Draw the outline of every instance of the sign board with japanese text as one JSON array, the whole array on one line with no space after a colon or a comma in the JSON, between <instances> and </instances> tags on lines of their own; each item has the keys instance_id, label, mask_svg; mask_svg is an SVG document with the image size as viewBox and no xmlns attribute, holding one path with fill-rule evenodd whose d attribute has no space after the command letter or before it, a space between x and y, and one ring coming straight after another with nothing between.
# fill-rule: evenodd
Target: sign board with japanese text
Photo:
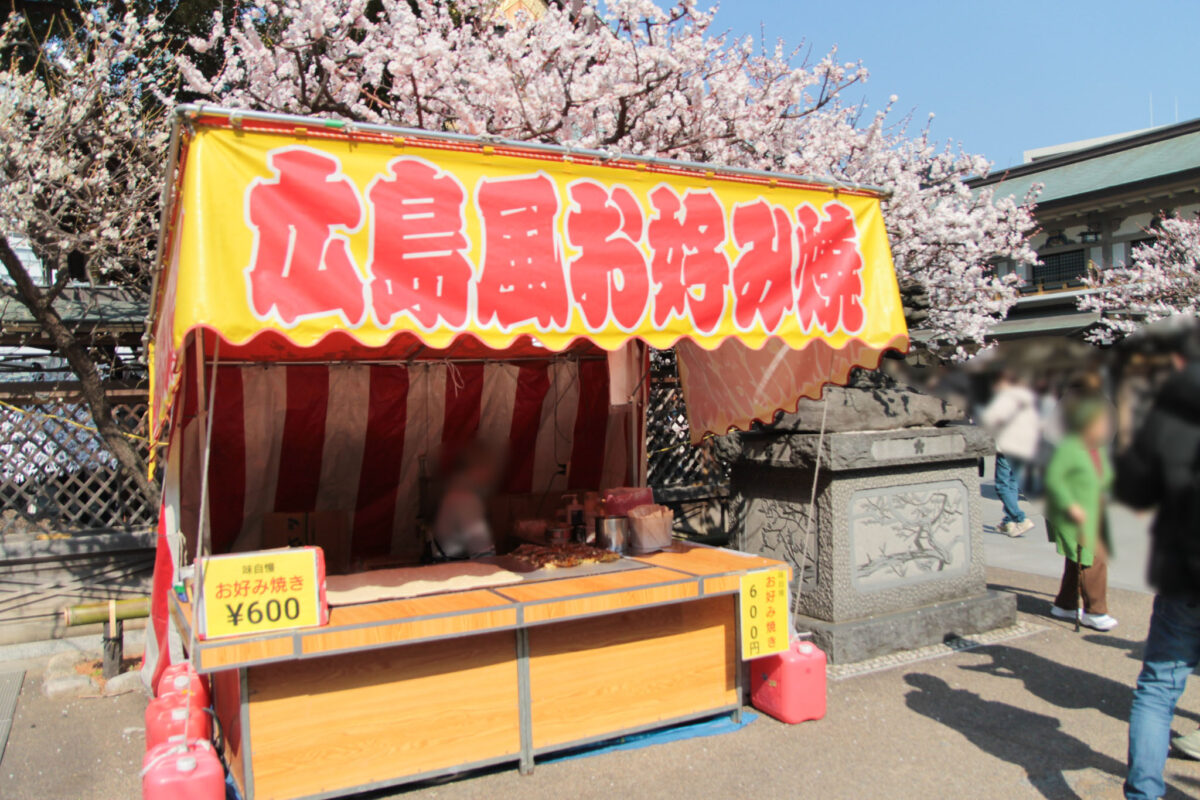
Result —
<instances>
[{"instance_id":1,"label":"sign board with japanese text","mask_svg":"<svg viewBox=\"0 0 1200 800\"><path fill-rule=\"evenodd\" d=\"M776 338L795 350L818 338L838 350L853 342L883 351L906 333L879 197L864 190L839 190L788 176L745 175L663 161L652 164L469 141L345 132L314 120L306 127L247 117L233 130L228 117L208 109L190 121L155 305L155 423L160 424L168 385L181 369L176 355L191 332L204 327L243 356L274 360L301 349L308 358L333 345L335 333L364 348L378 348L405 334L431 349L447 348L465 333L497 351L530 336L545 350L559 352L581 337L611 352L634 338L663 349L685 338L710 351L732 337L755 349Z\"/></svg>"},{"instance_id":2,"label":"sign board with japanese text","mask_svg":"<svg viewBox=\"0 0 1200 800\"><path fill-rule=\"evenodd\" d=\"M785 569L752 572L744 575L740 578L740 636L743 661L787 651L789 645L788 614L788 575Z\"/></svg>"},{"instance_id":3,"label":"sign board with japanese text","mask_svg":"<svg viewBox=\"0 0 1200 800\"><path fill-rule=\"evenodd\" d=\"M201 562L202 597L198 609L201 638L210 639L321 625L327 621L328 614L324 594L324 567L321 548L306 547L282 549L206 557Z\"/></svg>"}]
</instances>

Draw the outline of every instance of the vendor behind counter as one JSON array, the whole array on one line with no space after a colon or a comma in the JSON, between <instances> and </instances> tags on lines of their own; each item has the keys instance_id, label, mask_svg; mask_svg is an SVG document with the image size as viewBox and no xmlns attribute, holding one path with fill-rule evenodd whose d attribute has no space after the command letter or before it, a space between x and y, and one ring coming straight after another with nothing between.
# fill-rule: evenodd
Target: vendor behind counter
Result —
<instances>
[{"instance_id":1,"label":"vendor behind counter","mask_svg":"<svg viewBox=\"0 0 1200 800\"><path fill-rule=\"evenodd\" d=\"M477 441L468 446L457 456L437 513L432 532L432 551L435 560L458 560L494 555L496 551L495 540L488 520L487 501L495 490L500 476L500 465L503 461L503 454L500 448Z\"/></svg>"}]
</instances>

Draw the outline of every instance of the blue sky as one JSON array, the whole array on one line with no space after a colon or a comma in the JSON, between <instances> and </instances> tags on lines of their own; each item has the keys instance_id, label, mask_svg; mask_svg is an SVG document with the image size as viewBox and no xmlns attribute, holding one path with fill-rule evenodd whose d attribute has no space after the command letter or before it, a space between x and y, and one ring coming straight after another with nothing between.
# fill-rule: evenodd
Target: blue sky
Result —
<instances>
[{"instance_id":1,"label":"blue sky","mask_svg":"<svg viewBox=\"0 0 1200 800\"><path fill-rule=\"evenodd\" d=\"M837 44L841 61L862 60L872 74L869 82L849 95L855 99L864 97L872 108L885 105L890 94L899 95L898 111L915 110L917 122L935 112L934 133L984 155L1001 167L1021 162L1022 150L1143 128L1150 126L1150 97L1153 92L1154 124L1166 124L1178 120L1200 117L1200 3L1193 0L1038 0L906 0L897 3L878 0L723 0L714 28L759 36L764 26L769 40L811 44L815 58Z\"/></svg>"}]
</instances>

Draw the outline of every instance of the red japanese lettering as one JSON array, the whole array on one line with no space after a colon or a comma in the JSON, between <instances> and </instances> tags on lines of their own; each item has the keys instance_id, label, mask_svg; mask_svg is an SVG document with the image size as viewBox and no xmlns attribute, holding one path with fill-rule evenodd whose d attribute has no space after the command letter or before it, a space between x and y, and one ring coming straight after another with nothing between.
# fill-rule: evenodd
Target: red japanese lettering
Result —
<instances>
[{"instance_id":1,"label":"red japanese lettering","mask_svg":"<svg viewBox=\"0 0 1200 800\"><path fill-rule=\"evenodd\" d=\"M735 322L744 330L754 326L756 317L760 318L766 331L775 332L785 314L794 309L793 275L796 259L792 225L786 209L772 205L761 199L752 203L738 206L733 210L732 225L734 240L742 251L733 269Z\"/></svg>"},{"instance_id":2,"label":"red japanese lettering","mask_svg":"<svg viewBox=\"0 0 1200 800\"><path fill-rule=\"evenodd\" d=\"M299 591L303 589L304 585L304 581L303 576L291 576L289 580L289 589L292 591Z\"/></svg>"},{"instance_id":3,"label":"red japanese lettering","mask_svg":"<svg viewBox=\"0 0 1200 800\"><path fill-rule=\"evenodd\" d=\"M560 206L556 187L549 177L540 174L510 179L482 179L477 187L476 200L484 232L484 250L477 288L478 318L484 326L496 321L504 330L534 320L541 329L566 326L569 316L569 304L560 248L554 227Z\"/></svg>"},{"instance_id":4,"label":"red japanese lettering","mask_svg":"<svg viewBox=\"0 0 1200 800\"><path fill-rule=\"evenodd\" d=\"M341 173L338 159L304 147L288 147L268 153L267 162L275 174L275 180L256 180L246 194L246 215L256 233L252 261L246 272L251 306L257 315L265 319L275 310L283 324L292 324L301 318L339 313L352 325L362 320L365 310L363 281L353 263L346 236L335 229L357 230L364 218L361 201L353 183Z\"/></svg>"},{"instance_id":5,"label":"red japanese lettering","mask_svg":"<svg viewBox=\"0 0 1200 800\"><path fill-rule=\"evenodd\" d=\"M594 330L602 329L610 317L625 330L633 330L644 316L649 299L649 276L645 256L636 244L642 237L644 221L642 212L632 192L624 187L616 187L610 191L593 180L581 180L571 184L568 191L572 204L566 216L567 241L581 253L570 262L571 291L587 325Z\"/></svg>"},{"instance_id":6,"label":"red japanese lettering","mask_svg":"<svg viewBox=\"0 0 1200 800\"><path fill-rule=\"evenodd\" d=\"M766 624L766 630L770 633L774 633L776 630L776 621L768 621Z\"/></svg>"},{"instance_id":7,"label":"red japanese lettering","mask_svg":"<svg viewBox=\"0 0 1200 800\"><path fill-rule=\"evenodd\" d=\"M217 599L225 599L233 597L231 584L225 583L219 583L215 595Z\"/></svg>"},{"instance_id":8,"label":"red japanese lettering","mask_svg":"<svg viewBox=\"0 0 1200 800\"><path fill-rule=\"evenodd\" d=\"M288 582L287 578L281 577L273 577L271 580L271 593L276 594L287 593Z\"/></svg>"},{"instance_id":9,"label":"red japanese lettering","mask_svg":"<svg viewBox=\"0 0 1200 800\"><path fill-rule=\"evenodd\" d=\"M656 286L653 320L657 326L664 327L672 316L684 316L685 307L695 328L706 334L715 330L725 310L725 293L730 277L730 264L723 248L726 241L725 215L719 201L711 191L695 192L689 190L683 199L670 187L660 186L651 192L650 201L657 215L647 225L647 237L652 250L651 273Z\"/></svg>"},{"instance_id":10,"label":"red japanese lettering","mask_svg":"<svg viewBox=\"0 0 1200 800\"><path fill-rule=\"evenodd\" d=\"M233 584L233 597L247 597L250 595L251 583L249 580L241 580L243 581L238 581Z\"/></svg>"},{"instance_id":11,"label":"red japanese lettering","mask_svg":"<svg viewBox=\"0 0 1200 800\"><path fill-rule=\"evenodd\" d=\"M865 321L863 304L862 257L858 247L858 233L852 211L840 202L830 201L823 209L827 218L822 219L813 205L806 204L797 209L799 256L799 265L796 272L798 309L802 326L809 327L814 320L824 331L829 332L840 326L848 333L855 333L861 330Z\"/></svg>"},{"instance_id":12,"label":"red japanese lettering","mask_svg":"<svg viewBox=\"0 0 1200 800\"><path fill-rule=\"evenodd\" d=\"M252 591L254 595L262 595L268 593L270 586L269 582L259 578L254 584Z\"/></svg>"},{"instance_id":13,"label":"red japanese lettering","mask_svg":"<svg viewBox=\"0 0 1200 800\"><path fill-rule=\"evenodd\" d=\"M392 160L388 166L390 177L379 177L368 189L368 198L374 209L373 241L369 268L373 309L381 325L387 327L398 314L408 311L423 327L432 328L441 322L459 328L466 322L468 310L468 290L473 270L466 256L468 242L465 232L465 190L456 177L439 169L423 159L404 157Z\"/></svg>"}]
</instances>

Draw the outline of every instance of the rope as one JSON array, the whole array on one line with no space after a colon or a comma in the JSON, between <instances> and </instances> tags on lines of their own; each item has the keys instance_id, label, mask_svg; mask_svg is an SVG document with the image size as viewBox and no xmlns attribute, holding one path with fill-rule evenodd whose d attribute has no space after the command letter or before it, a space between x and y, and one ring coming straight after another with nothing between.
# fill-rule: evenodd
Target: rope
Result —
<instances>
[{"instance_id":1,"label":"rope","mask_svg":"<svg viewBox=\"0 0 1200 800\"><path fill-rule=\"evenodd\" d=\"M798 613L804 582L804 574L806 569L808 545L812 531L813 522L815 518L815 508L826 427L828 407L828 393L822 387L822 414L816 454L814 462L814 472L810 495L810 500L805 519L797 577L792 609L793 619ZM831 351L830 360L829 380L832 378L833 366L833 357ZM789 631L794 631L794 625L789 619Z\"/></svg>"},{"instance_id":2,"label":"rope","mask_svg":"<svg viewBox=\"0 0 1200 800\"><path fill-rule=\"evenodd\" d=\"M24 415L57 421L98 435L102 435L97 427L84 424L70 418L38 411L32 411L0 400L0 407ZM131 439L160 446L165 445L165 442L156 443L150 438L127 432L121 431L120 434Z\"/></svg>"}]
</instances>

